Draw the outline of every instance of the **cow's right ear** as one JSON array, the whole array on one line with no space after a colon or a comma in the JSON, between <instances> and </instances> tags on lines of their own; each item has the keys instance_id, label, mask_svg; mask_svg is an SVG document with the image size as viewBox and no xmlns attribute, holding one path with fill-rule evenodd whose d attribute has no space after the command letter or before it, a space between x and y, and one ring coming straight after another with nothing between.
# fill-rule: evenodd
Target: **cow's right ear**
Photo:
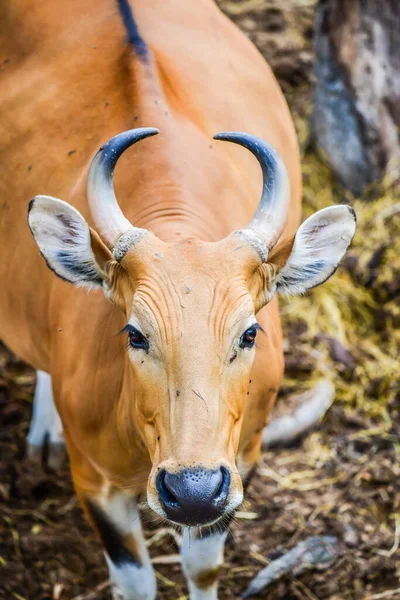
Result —
<instances>
[{"instance_id":1,"label":"cow's right ear","mask_svg":"<svg viewBox=\"0 0 400 600\"><path fill-rule=\"evenodd\" d=\"M73 207L64 201L48 196L37 196L29 203L28 220L29 226L42 255L50 269L61 278L76 285L92 288L98 287L109 288L112 278L112 264L116 262L111 252L101 240L97 233L91 229L81 214Z\"/></svg>"}]
</instances>

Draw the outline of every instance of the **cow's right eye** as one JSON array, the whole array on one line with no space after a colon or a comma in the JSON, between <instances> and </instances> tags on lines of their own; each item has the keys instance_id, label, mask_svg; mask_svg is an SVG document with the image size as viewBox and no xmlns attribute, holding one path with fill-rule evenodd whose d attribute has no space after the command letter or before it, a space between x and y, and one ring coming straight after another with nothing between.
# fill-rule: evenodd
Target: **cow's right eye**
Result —
<instances>
[{"instance_id":1,"label":"cow's right eye","mask_svg":"<svg viewBox=\"0 0 400 600\"><path fill-rule=\"evenodd\" d=\"M141 349L147 352L149 348L149 342L147 338L138 330L134 327L129 324L121 331L126 331L128 334L129 343L130 347L137 349Z\"/></svg>"}]
</instances>

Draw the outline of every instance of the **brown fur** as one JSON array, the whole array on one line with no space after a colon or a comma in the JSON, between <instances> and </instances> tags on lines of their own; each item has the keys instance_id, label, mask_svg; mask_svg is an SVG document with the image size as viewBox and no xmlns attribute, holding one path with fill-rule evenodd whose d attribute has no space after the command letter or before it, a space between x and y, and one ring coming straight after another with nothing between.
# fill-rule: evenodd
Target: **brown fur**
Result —
<instances>
[{"instance_id":1,"label":"brown fur","mask_svg":"<svg viewBox=\"0 0 400 600\"><path fill-rule=\"evenodd\" d=\"M194 582L199 589L204 590L208 589L214 586L218 579L221 572L222 566L218 566L218 567L202 571L198 573L194 581Z\"/></svg>"}]
</instances>

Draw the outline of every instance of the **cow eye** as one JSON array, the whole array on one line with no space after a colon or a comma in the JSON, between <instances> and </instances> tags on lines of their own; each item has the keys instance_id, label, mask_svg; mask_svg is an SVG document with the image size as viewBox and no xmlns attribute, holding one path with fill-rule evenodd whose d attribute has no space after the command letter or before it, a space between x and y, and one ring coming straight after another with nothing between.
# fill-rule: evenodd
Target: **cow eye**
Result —
<instances>
[{"instance_id":1,"label":"cow eye","mask_svg":"<svg viewBox=\"0 0 400 600\"><path fill-rule=\"evenodd\" d=\"M142 349L147 352L149 347L149 343L146 337L139 331L132 326L128 326L126 329L128 333L129 341L130 346L136 349Z\"/></svg>"},{"instance_id":2,"label":"cow eye","mask_svg":"<svg viewBox=\"0 0 400 600\"><path fill-rule=\"evenodd\" d=\"M254 345L258 327L254 325L247 329L242 335L240 339L240 343L239 344L240 348L252 348Z\"/></svg>"}]
</instances>

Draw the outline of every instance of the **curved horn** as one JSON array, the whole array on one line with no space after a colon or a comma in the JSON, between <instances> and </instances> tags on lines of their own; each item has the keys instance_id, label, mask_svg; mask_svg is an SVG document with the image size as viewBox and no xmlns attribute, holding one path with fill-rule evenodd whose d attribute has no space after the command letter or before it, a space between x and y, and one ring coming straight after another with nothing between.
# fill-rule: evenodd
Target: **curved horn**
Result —
<instances>
[{"instance_id":1,"label":"curved horn","mask_svg":"<svg viewBox=\"0 0 400 600\"><path fill-rule=\"evenodd\" d=\"M135 229L122 213L115 196L113 182L113 175L116 164L119 158L125 150L138 141L157 134L160 130L153 128L136 128L122 133L112 138L101 147L92 161L88 174L87 191L88 201L91 212L100 236L112 247L119 235Z\"/></svg>"},{"instance_id":2,"label":"curved horn","mask_svg":"<svg viewBox=\"0 0 400 600\"><path fill-rule=\"evenodd\" d=\"M286 224L290 202L290 183L287 170L281 158L274 148L260 138L246 133L236 132L222 132L214 136L215 140L229 141L245 147L256 157L261 167L263 176L263 189L261 199L254 217L241 233L248 234L249 240L261 255L265 255L265 250L269 250L275 245L282 233Z\"/></svg>"}]
</instances>

